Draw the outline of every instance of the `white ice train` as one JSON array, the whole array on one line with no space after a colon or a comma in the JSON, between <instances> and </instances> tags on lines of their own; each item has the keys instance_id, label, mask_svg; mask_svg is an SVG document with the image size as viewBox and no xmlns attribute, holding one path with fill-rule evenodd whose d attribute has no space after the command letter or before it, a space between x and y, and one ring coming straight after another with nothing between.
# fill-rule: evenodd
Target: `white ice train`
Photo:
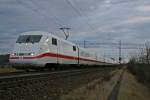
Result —
<instances>
[{"instance_id":1,"label":"white ice train","mask_svg":"<svg viewBox=\"0 0 150 100\"><path fill-rule=\"evenodd\" d=\"M66 65L64 64L71 65L102 65L106 64L105 62L99 61L97 55L93 51L89 51L83 48L78 47L76 44L70 42L60 38L48 32L36 31L32 31L30 32L25 32L20 35L17 40L14 46L14 48L11 54L9 59L11 64L15 67L18 68L37 68L44 67L48 65L50 67L54 65Z\"/></svg>"}]
</instances>

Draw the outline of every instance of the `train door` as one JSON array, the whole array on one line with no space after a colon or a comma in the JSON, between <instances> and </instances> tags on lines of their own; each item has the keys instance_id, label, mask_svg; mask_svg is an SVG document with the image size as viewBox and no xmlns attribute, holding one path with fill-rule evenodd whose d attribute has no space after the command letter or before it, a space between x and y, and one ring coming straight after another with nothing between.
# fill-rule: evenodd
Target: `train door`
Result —
<instances>
[{"instance_id":1,"label":"train door","mask_svg":"<svg viewBox=\"0 0 150 100\"><path fill-rule=\"evenodd\" d=\"M57 63L58 65L58 40L56 38L52 37L52 44L50 52L53 52L51 53L56 56L53 57L53 63Z\"/></svg>"},{"instance_id":2,"label":"train door","mask_svg":"<svg viewBox=\"0 0 150 100\"><path fill-rule=\"evenodd\" d=\"M58 46L57 51L59 55L62 54L60 55L64 55L64 51L65 47L64 42L60 40L58 40ZM60 64L64 64L64 60L60 57L58 57L58 63Z\"/></svg>"}]
</instances>

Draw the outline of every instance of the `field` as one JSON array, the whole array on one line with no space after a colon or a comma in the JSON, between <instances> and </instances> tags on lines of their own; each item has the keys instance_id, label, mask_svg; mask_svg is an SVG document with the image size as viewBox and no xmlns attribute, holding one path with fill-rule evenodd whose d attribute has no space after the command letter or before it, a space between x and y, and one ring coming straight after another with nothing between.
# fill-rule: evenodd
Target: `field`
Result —
<instances>
[{"instance_id":1,"label":"field","mask_svg":"<svg viewBox=\"0 0 150 100\"><path fill-rule=\"evenodd\" d=\"M9 66L0 66L0 73L13 72L17 71L16 70L16 69Z\"/></svg>"}]
</instances>

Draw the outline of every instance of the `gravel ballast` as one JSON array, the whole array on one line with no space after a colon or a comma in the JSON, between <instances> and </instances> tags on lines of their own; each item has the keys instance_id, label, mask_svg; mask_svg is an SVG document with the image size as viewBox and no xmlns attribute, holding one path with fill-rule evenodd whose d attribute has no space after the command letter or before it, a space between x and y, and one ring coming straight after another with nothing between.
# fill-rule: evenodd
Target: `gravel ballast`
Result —
<instances>
[{"instance_id":1,"label":"gravel ballast","mask_svg":"<svg viewBox=\"0 0 150 100\"><path fill-rule=\"evenodd\" d=\"M109 78L109 74L112 70L112 68L107 68L106 70L90 71L92 72L84 73L80 73L75 75L62 77L64 76L54 79L48 79L50 78L45 79L29 81L25 81L20 84L20 83L15 87L1 91L0 89L0 100L59 100L59 98L63 95L67 94L75 89L79 88L89 83L90 82L94 81L96 79L103 78L104 76L106 77L108 76Z\"/></svg>"}]
</instances>

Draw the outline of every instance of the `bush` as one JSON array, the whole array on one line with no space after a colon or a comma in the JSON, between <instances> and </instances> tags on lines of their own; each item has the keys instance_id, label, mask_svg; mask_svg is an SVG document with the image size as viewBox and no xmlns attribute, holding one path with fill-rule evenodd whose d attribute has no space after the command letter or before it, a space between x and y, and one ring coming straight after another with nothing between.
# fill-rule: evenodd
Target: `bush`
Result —
<instances>
[{"instance_id":1,"label":"bush","mask_svg":"<svg viewBox=\"0 0 150 100\"><path fill-rule=\"evenodd\" d=\"M136 76L139 81L149 86L150 88L150 65L148 64L132 64L130 63L128 67L128 70Z\"/></svg>"}]
</instances>

